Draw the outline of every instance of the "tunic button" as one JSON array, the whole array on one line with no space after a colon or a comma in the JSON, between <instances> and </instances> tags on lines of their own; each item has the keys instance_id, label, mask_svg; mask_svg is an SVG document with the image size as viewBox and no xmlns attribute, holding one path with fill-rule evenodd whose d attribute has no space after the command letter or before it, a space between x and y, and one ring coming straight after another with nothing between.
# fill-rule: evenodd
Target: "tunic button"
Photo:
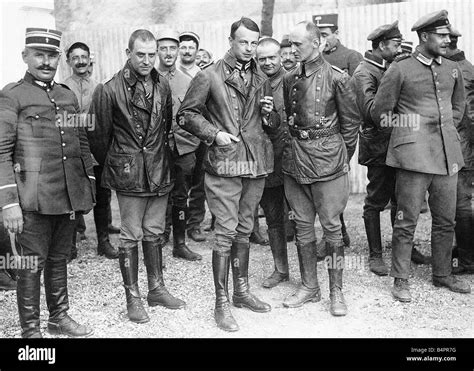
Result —
<instances>
[{"instance_id":1,"label":"tunic button","mask_svg":"<svg viewBox=\"0 0 474 371\"><path fill-rule=\"evenodd\" d=\"M140 128L140 125L135 126L138 128Z\"/></svg>"},{"instance_id":2,"label":"tunic button","mask_svg":"<svg viewBox=\"0 0 474 371\"><path fill-rule=\"evenodd\" d=\"M295 113L293 114L294 118L297 114Z\"/></svg>"},{"instance_id":3,"label":"tunic button","mask_svg":"<svg viewBox=\"0 0 474 371\"><path fill-rule=\"evenodd\" d=\"M319 74L316 76L319 78L321 78L321 75Z\"/></svg>"},{"instance_id":4,"label":"tunic button","mask_svg":"<svg viewBox=\"0 0 474 371\"><path fill-rule=\"evenodd\" d=\"M316 99L316 102L320 102L320 99Z\"/></svg>"},{"instance_id":5,"label":"tunic button","mask_svg":"<svg viewBox=\"0 0 474 371\"><path fill-rule=\"evenodd\" d=\"M317 87L316 90L318 90L318 91L322 89L319 87Z\"/></svg>"},{"instance_id":6,"label":"tunic button","mask_svg":"<svg viewBox=\"0 0 474 371\"><path fill-rule=\"evenodd\" d=\"M54 102L55 101L54 98L51 98L51 102Z\"/></svg>"},{"instance_id":7,"label":"tunic button","mask_svg":"<svg viewBox=\"0 0 474 371\"><path fill-rule=\"evenodd\" d=\"M236 110L238 110L238 107L236 106L233 108Z\"/></svg>"},{"instance_id":8,"label":"tunic button","mask_svg":"<svg viewBox=\"0 0 474 371\"><path fill-rule=\"evenodd\" d=\"M315 115L318 116L319 114L319 112L315 112Z\"/></svg>"},{"instance_id":9,"label":"tunic button","mask_svg":"<svg viewBox=\"0 0 474 371\"><path fill-rule=\"evenodd\" d=\"M56 110L59 110L61 108L58 106L57 105Z\"/></svg>"},{"instance_id":10,"label":"tunic button","mask_svg":"<svg viewBox=\"0 0 474 371\"><path fill-rule=\"evenodd\" d=\"M67 158L65 155L63 158L64 162Z\"/></svg>"},{"instance_id":11,"label":"tunic button","mask_svg":"<svg viewBox=\"0 0 474 371\"><path fill-rule=\"evenodd\" d=\"M62 146L65 147L66 145L66 143L62 143Z\"/></svg>"},{"instance_id":12,"label":"tunic button","mask_svg":"<svg viewBox=\"0 0 474 371\"><path fill-rule=\"evenodd\" d=\"M143 150L147 150L147 148L145 147L143 147Z\"/></svg>"},{"instance_id":13,"label":"tunic button","mask_svg":"<svg viewBox=\"0 0 474 371\"><path fill-rule=\"evenodd\" d=\"M129 87L126 89L129 91L132 89Z\"/></svg>"},{"instance_id":14,"label":"tunic button","mask_svg":"<svg viewBox=\"0 0 474 371\"><path fill-rule=\"evenodd\" d=\"M61 135L64 135L64 131L61 131Z\"/></svg>"},{"instance_id":15,"label":"tunic button","mask_svg":"<svg viewBox=\"0 0 474 371\"><path fill-rule=\"evenodd\" d=\"M139 136L140 141L142 138L142 136Z\"/></svg>"},{"instance_id":16,"label":"tunic button","mask_svg":"<svg viewBox=\"0 0 474 371\"><path fill-rule=\"evenodd\" d=\"M35 119L38 119L39 117L39 115L35 115Z\"/></svg>"}]
</instances>

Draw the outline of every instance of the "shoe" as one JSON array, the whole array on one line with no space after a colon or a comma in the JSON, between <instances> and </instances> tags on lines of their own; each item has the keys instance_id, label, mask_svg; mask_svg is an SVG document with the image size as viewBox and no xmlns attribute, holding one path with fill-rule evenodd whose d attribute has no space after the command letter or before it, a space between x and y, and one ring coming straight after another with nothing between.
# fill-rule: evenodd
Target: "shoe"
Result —
<instances>
[{"instance_id":1,"label":"shoe","mask_svg":"<svg viewBox=\"0 0 474 371\"><path fill-rule=\"evenodd\" d=\"M188 237L195 241L196 242L202 242L206 241L206 238L202 233L200 228L194 228L187 231Z\"/></svg>"},{"instance_id":2,"label":"shoe","mask_svg":"<svg viewBox=\"0 0 474 371\"><path fill-rule=\"evenodd\" d=\"M459 275L474 274L474 265L466 266L465 266L461 264L457 264L457 265L452 267L452 274L457 275Z\"/></svg>"},{"instance_id":3,"label":"shoe","mask_svg":"<svg viewBox=\"0 0 474 371\"><path fill-rule=\"evenodd\" d=\"M108 213L107 209L99 208L98 210L97 207L94 211L94 221L96 226L97 236L98 243L97 250L99 256L104 256L109 259L117 259L119 255L119 250L113 246L110 242L109 236L110 230L110 226L108 220Z\"/></svg>"},{"instance_id":4,"label":"shoe","mask_svg":"<svg viewBox=\"0 0 474 371\"><path fill-rule=\"evenodd\" d=\"M258 244L264 246L269 245L269 240L263 237L259 231L254 231L256 232L252 232L249 238L249 242L256 244Z\"/></svg>"},{"instance_id":5,"label":"shoe","mask_svg":"<svg viewBox=\"0 0 474 371\"><path fill-rule=\"evenodd\" d=\"M316 250L317 262L323 261L326 257L328 254L326 248L326 240L324 236L323 236L320 242L316 244Z\"/></svg>"},{"instance_id":6,"label":"shoe","mask_svg":"<svg viewBox=\"0 0 474 371\"><path fill-rule=\"evenodd\" d=\"M192 251L185 244L181 244L179 245L175 245L173 248L172 253L173 257L180 258L190 261L195 261L202 260L202 256L199 254Z\"/></svg>"},{"instance_id":7,"label":"shoe","mask_svg":"<svg viewBox=\"0 0 474 371\"><path fill-rule=\"evenodd\" d=\"M269 277L265 279L262 285L265 288L272 288L283 282L289 281L289 274L283 274L275 270Z\"/></svg>"},{"instance_id":8,"label":"shoe","mask_svg":"<svg viewBox=\"0 0 474 371\"><path fill-rule=\"evenodd\" d=\"M11 290L16 290L17 286L17 285L16 281L12 279L12 277L8 274L6 270L0 270L0 290L10 291Z\"/></svg>"},{"instance_id":9,"label":"shoe","mask_svg":"<svg viewBox=\"0 0 474 371\"><path fill-rule=\"evenodd\" d=\"M389 272L389 270L384 261L382 257L372 257L374 258L369 258L369 267L370 271L380 276L387 276Z\"/></svg>"},{"instance_id":10,"label":"shoe","mask_svg":"<svg viewBox=\"0 0 474 371\"><path fill-rule=\"evenodd\" d=\"M470 285L466 282L459 279L453 275L450 275L445 277L441 277L433 276L432 281L435 287L445 287L454 292L461 293L470 293L471 289Z\"/></svg>"},{"instance_id":11,"label":"shoe","mask_svg":"<svg viewBox=\"0 0 474 371\"><path fill-rule=\"evenodd\" d=\"M259 313L269 312L271 310L271 306L259 299L249 291L248 278L249 252L249 243L233 242L231 249L231 255L233 279L234 288L233 297L233 306L240 308L244 307Z\"/></svg>"},{"instance_id":12,"label":"shoe","mask_svg":"<svg viewBox=\"0 0 474 371\"><path fill-rule=\"evenodd\" d=\"M108 240L98 244L97 250L99 256L104 256L109 259L117 259L119 256L119 252L117 248L115 248Z\"/></svg>"},{"instance_id":13,"label":"shoe","mask_svg":"<svg viewBox=\"0 0 474 371\"><path fill-rule=\"evenodd\" d=\"M108 233L111 234L120 234L120 228L115 226L111 224L108 224Z\"/></svg>"},{"instance_id":14,"label":"shoe","mask_svg":"<svg viewBox=\"0 0 474 371\"><path fill-rule=\"evenodd\" d=\"M411 261L416 264L423 265L431 265L432 261L432 257L431 256L427 256L423 254L419 251L417 249L414 245L413 247L411 257Z\"/></svg>"},{"instance_id":15,"label":"shoe","mask_svg":"<svg viewBox=\"0 0 474 371\"><path fill-rule=\"evenodd\" d=\"M49 320L47 327L49 333L53 335L66 335L70 337L88 337L93 334L93 330L87 326L81 325L75 321L67 314L59 320Z\"/></svg>"},{"instance_id":16,"label":"shoe","mask_svg":"<svg viewBox=\"0 0 474 371\"><path fill-rule=\"evenodd\" d=\"M394 280L394 284L391 291L394 298L399 301L402 302L411 302L411 295L409 286L408 279L396 278Z\"/></svg>"}]
</instances>

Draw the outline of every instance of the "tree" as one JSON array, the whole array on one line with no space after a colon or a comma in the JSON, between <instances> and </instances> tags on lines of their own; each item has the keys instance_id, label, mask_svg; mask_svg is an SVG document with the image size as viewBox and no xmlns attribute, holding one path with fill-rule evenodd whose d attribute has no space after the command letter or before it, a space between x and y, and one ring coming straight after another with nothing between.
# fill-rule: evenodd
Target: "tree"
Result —
<instances>
[{"instance_id":1,"label":"tree","mask_svg":"<svg viewBox=\"0 0 474 371\"><path fill-rule=\"evenodd\" d=\"M274 10L275 0L262 0L262 7L261 28L261 32L262 36L270 36L270 38L273 34L273 30L272 25Z\"/></svg>"}]
</instances>

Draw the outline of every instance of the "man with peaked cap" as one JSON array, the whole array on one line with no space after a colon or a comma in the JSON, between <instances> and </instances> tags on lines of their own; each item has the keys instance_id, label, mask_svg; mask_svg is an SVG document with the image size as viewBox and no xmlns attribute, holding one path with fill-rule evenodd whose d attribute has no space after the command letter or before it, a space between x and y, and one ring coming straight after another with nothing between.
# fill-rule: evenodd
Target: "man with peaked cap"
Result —
<instances>
[{"instance_id":1,"label":"man with peaked cap","mask_svg":"<svg viewBox=\"0 0 474 371\"><path fill-rule=\"evenodd\" d=\"M68 49L66 53L67 62L73 71L72 75L63 82L75 93L79 103L80 111L83 116L91 124L88 135L94 135L95 117L86 117L92 100L93 93L98 83L89 75L90 57L90 49L85 43L79 42L74 42ZM94 171L96 178L96 196L97 202L94 208L94 220L96 228L97 238L97 253L110 259L114 259L118 258L118 249L111 244L109 238L109 220L111 196L111 190L101 187L100 181L103 168L100 166L94 166ZM79 231L80 222L75 230ZM75 237L74 239L73 249L75 249Z\"/></svg>"},{"instance_id":2,"label":"man with peaked cap","mask_svg":"<svg viewBox=\"0 0 474 371\"><path fill-rule=\"evenodd\" d=\"M295 215L296 229L296 241L301 277L301 282L296 291L284 300L283 305L292 308L299 307L308 302L317 302L322 298L317 276L317 251L314 225L317 214L326 237L324 248L326 256L322 256L328 268L330 296L330 313L335 316L343 316L347 314L347 308L342 290L343 286L344 246L340 217L346 206L349 196L349 163L356 147L358 130L361 124L361 120L348 74L324 60L320 52L321 35L319 29L311 22L299 22L290 33L290 42L296 58L301 65L294 71L283 76L283 89L285 110L288 120L290 140L283 153L283 168L285 194Z\"/></svg>"},{"instance_id":3,"label":"man with peaked cap","mask_svg":"<svg viewBox=\"0 0 474 371\"><path fill-rule=\"evenodd\" d=\"M195 33L191 31L187 31L179 34L179 58L176 64L178 69L192 78L202 70L195 64L196 56L197 52L199 48L200 40L199 36Z\"/></svg>"},{"instance_id":4,"label":"man with peaked cap","mask_svg":"<svg viewBox=\"0 0 474 371\"><path fill-rule=\"evenodd\" d=\"M258 313L270 312L271 306L250 293L249 278L249 237L253 227L254 212L263 192L265 184L265 177L273 171L273 153L271 141L263 130L272 124L273 103L271 97L271 87L266 76L258 70L254 58L255 51L260 35L260 29L254 21L245 16L231 25L229 40L230 49L222 59L202 70L193 80L178 112L177 119L179 125L199 137L209 147L205 160L205 189L210 211L216 216L216 244L213 249L212 258L213 273L216 296L214 315L217 326L226 331L237 331L239 327L231 313L228 295L228 280L229 268L232 261L233 285L234 289L232 298L233 306L247 308Z\"/></svg>"},{"instance_id":5,"label":"man with peaked cap","mask_svg":"<svg viewBox=\"0 0 474 371\"><path fill-rule=\"evenodd\" d=\"M162 306L169 309L177 310L185 307L185 302L170 294L165 285L162 264L162 253L163 243L161 236L164 230L168 197L173 187L173 174L170 170L172 160L168 143L168 136L172 123L172 100L170 87L167 79L159 74L154 67L157 51L156 37L148 30L138 29L131 33L126 51L127 60L123 68L108 81L98 85L95 91L89 113L96 115L96 134L89 137L93 154L99 164L104 168L101 181L102 186L116 191L121 220L119 263L126 295L128 319L136 323L144 323L150 320L142 304L138 281L139 252L137 247L141 241L148 282L148 290L147 301L149 306Z\"/></svg>"},{"instance_id":6,"label":"man with peaked cap","mask_svg":"<svg viewBox=\"0 0 474 371\"><path fill-rule=\"evenodd\" d=\"M351 76L360 62L363 60L363 56L358 52L348 48L341 44L340 40L338 38L338 14L325 14L321 15L313 15L313 21L320 30L321 35L325 42L323 56L330 64L335 66L346 72Z\"/></svg>"},{"instance_id":7,"label":"man with peaked cap","mask_svg":"<svg viewBox=\"0 0 474 371\"><path fill-rule=\"evenodd\" d=\"M386 158L386 165L396 168L396 179L395 194L397 201L397 211L392 238L392 263L391 274L394 278L392 293L395 299L404 302L411 302L411 296L408 280L410 272L410 259L414 235L420 210L427 190L429 194L429 202L432 218L431 247L432 251L432 283L438 287L446 287L454 292L467 293L471 291L469 284L458 279L451 273L451 254L454 232L456 205L456 190L459 171L464 164L457 128L461 123L465 108L465 98L462 71L457 63L444 58L450 40L449 35L450 31L447 11L443 10L423 16L413 25L412 30L418 33L419 45L411 56L392 64L384 75L375 97L371 112L372 119L377 127L393 127Z\"/></svg>"},{"instance_id":8,"label":"man with peaked cap","mask_svg":"<svg viewBox=\"0 0 474 371\"><path fill-rule=\"evenodd\" d=\"M474 169L474 110L474 66L466 59L463 51L459 50L457 46L458 38L462 36L460 32L451 26L450 29L450 37L451 41L447 50L447 58L458 63L462 71L466 96L467 107L462 122L458 128L465 165L458 174L456 212L456 222L455 231L457 248L453 252L453 274L470 274L474 273L474 224L473 212L471 204L472 195L473 191L472 186L472 176Z\"/></svg>"},{"instance_id":9,"label":"man with peaked cap","mask_svg":"<svg viewBox=\"0 0 474 371\"><path fill-rule=\"evenodd\" d=\"M365 199L363 216L369 248L369 266L371 271L378 275L388 275L388 270L382 257L382 247L380 225L380 212L383 211L388 202L392 200L392 220L394 220L396 209L394 197L395 183L395 169L385 165L385 160L391 128L378 129L374 124L370 116L370 110L374 101L374 97L384 73L390 64L401 51L402 34L398 28L398 20L390 24L382 25L369 34L367 39L372 42L372 49L366 52L363 60L355 70L353 76L354 88L360 113L363 119L363 125L359 133L359 154L358 158L359 164L367 166L367 176L368 180L367 195Z\"/></svg>"},{"instance_id":10,"label":"man with peaked cap","mask_svg":"<svg viewBox=\"0 0 474 371\"><path fill-rule=\"evenodd\" d=\"M175 177L175 183L169 200L171 211L167 216L171 215L171 221L173 228L173 256L192 261L202 259L201 255L190 250L186 244L186 230L188 211L188 199L196 164L196 151L201 143L199 139L179 126L176 121L176 114L191 82L191 77L175 67L178 55L179 39L179 33L172 29L164 29L157 32L158 57L159 61L158 73L169 81L172 96L173 108L172 126L169 135L169 141L173 159L173 170Z\"/></svg>"},{"instance_id":11,"label":"man with peaked cap","mask_svg":"<svg viewBox=\"0 0 474 371\"><path fill-rule=\"evenodd\" d=\"M16 249L21 255L35 262L34 268L24 266L17 270L17 299L23 338L41 338L40 323L40 276L44 269L44 285L49 315L47 328L50 333L74 337L92 335L92 330L88 327L77 323L67 313L69 306L67 283L67 259L70 252L77 214L90 212L95 201L95 180L90 152L85 129L77 118L79 107L77 99L72 91L65 85L57 84L53 80L59 63L61 32L42 28L27 28L25 46L22 56L28 68L24 78L18 82L7 85L0 93L0 207L2 207L4 226L15 235Z\"/></svg>"},{"instance_id":12,"label":"man with peaked cap","mask_svg":"<svg viewBox=\"0 0 474 371\"><path fill-rule=\"evenodd\" d=\"M291 44L289 42L289 35L287 34L282 37L282 39L280 45L281 45L280 54L281 58L281 62L284 68L287 72L290 72L294 70L298 66L298 62L296 60L291 48Z\"/></svg>"}]
</instances>

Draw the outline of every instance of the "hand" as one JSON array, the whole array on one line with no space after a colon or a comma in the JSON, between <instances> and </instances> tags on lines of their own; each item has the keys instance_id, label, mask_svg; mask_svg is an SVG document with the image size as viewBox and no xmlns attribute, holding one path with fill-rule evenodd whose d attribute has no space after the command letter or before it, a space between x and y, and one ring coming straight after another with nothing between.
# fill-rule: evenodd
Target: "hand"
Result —
<instances>
[{"instance_id":1,"label":"hand","mask_svg":"<svg viewBox=\"0 0 474 371\"><path fill-rule=\"evenodd\" d=\"M272 112L273 108L273 97L269 96L263 96L265 97L261 99L260 102L262 105L261 109L261 113L264 115L268 115Z\"/></svg>"},{"instance_id":2,"label":"hand","mask_svg":"<svg viewBox=\"0 0 474 371\"><path fill-rule=\"evenodd\" d=\"M13 233L22 233L23 229L23 216L21 208L19 205L17 205L2 210L4 225L4 227Z\"/></svg>"},{"instance_id":3,"label":"hand","mask_svg":"<svg viewBox=\"0 0 474 371\"><path fill-rule=\"evenodd\" d=\"M219 131L216 136L215 139L215 143L218 145L225 145L229 144L233 142L238 142L241 140L235 136L231 134L220 131Z\"/></svg>"}]
</instances>

